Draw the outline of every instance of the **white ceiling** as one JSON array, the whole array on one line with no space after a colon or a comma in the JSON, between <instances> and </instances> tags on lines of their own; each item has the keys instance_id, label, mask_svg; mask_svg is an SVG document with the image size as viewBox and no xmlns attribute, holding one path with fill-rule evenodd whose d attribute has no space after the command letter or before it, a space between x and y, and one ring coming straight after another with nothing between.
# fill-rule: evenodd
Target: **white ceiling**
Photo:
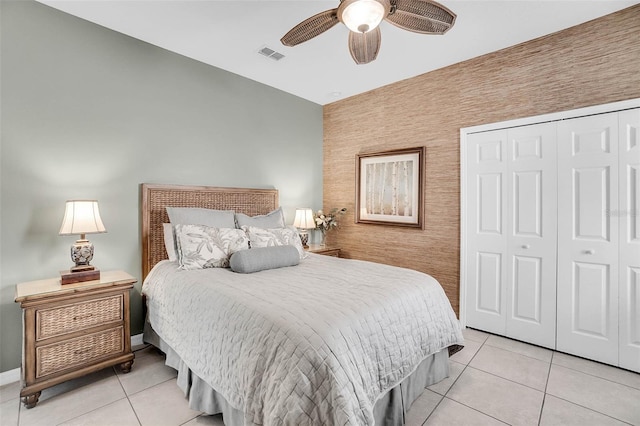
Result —
<instances>
[{"instance_id":1,"label":"white ceiling","mask_svg":"<svg viewBox=\"0 0 640 426\"><path fill-rule=\"evenodd\" d=\"M402 30L386 22L381 23L382 42L378 59L366 65L356 65L351 58L347 46L348 30L341 24L307 42L294 47L284 47L279 40L294 25L318 12L337 7L338 1L315 0L251 1L183 0L37 0L43 3L73 15L180 54L282 90L322 105L351 96L564 29L636 4L636 0L542 0L532 1L510 0L442 0L442 4L457 14L456 24L449 32L442 36L422 35ZM285 55L284 59L275 61L257 53L265 45Z\"/></svg>"}]
</instances>

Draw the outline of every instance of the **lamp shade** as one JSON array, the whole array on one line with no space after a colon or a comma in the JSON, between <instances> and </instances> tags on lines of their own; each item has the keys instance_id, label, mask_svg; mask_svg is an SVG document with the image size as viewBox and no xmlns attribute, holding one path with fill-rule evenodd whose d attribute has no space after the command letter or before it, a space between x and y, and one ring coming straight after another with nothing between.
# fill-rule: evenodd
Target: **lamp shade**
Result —
<instances>
[{"instance_id":1,"label":"lamp shade","mask_svg":"<svg viewBox=\"0 0 640 426\"><path fill-rule=\"evenodd\" d=\"M316 227L315 222L313 217L313 213L312 209L308 208L300 208L296 210L293 226L300 229L313 229Z\"/></svg>"},{"instance_id":2,"label":"lamp shade","mask_svg":"<svg viewBox=\"0 0 640 426\"><path fill-rule=\"evenodd\" d=\"M101 219L98 207L98 202L95 200L68 200L66 204L65 212L59 235L66 235L100 233L107 232Z\"/></svg>"},{"instance_id":3,"label":"lamp shade","mask_svg":"<svg viewBox=\"0 0 640 426\"><path fill-rule=\"evenodd\" d=\"M358 33L366 33L376 28L380 23L388 10L385 10L385 6L378 0L344 0L344 4L341 9L342 13L341 18L343 23L352 31Z\"/></svg>"}]
</instances>

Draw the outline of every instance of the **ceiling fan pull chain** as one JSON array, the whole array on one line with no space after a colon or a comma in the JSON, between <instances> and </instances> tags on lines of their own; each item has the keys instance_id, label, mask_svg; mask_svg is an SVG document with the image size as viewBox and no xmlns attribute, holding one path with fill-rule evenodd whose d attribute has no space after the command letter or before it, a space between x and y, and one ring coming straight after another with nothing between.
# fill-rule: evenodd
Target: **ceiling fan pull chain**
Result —
<instances>
[{"instance_id":1,"label":"ceiling fan pull chain","mask_svg":"<svg viewBox=\"0 0 640 426\"><path fill-rule=\"evenodd\" d=\"M397 9L397 5L396 0L391 0L391 7L388 16L393 15L394 15Z\"/></svg>"}]
</instances>

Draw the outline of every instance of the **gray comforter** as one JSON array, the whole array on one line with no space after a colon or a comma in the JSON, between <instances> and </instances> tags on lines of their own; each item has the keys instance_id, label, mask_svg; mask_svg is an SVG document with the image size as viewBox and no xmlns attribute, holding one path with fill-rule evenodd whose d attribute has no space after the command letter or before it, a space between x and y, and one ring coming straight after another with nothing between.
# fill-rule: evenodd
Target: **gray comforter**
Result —
<instances>
[{"instance_id":1,"label":"gray comforter","mask_svg":"<svg viewBox=\"0 0 640 426\"><path fill-rule=\"evenodd\" d=\"M157 264L144 282L143 291L147 298L149 322L158 335L175 350L188 366L226 399L231 405L245 413L245 424L282 425L373 425L373 407L377 399L413 372L420 362L428 356L452 345L463 343L460 325L438 281L429 276L415 271L366 262L310 254L297 266L263 271L252 274L239 274L220 268L189 271L177 270L176 263L164 261Z\"/></svg>"}]
</instances>

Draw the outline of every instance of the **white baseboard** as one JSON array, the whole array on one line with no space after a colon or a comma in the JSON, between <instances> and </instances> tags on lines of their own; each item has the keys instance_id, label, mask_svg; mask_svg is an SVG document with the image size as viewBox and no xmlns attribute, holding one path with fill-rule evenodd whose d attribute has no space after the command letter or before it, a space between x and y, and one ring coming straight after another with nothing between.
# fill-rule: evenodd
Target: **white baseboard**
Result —
<instances>
[{"instance_id":1,"label":"white baseboard","mask_svg":"<svg viewBox=\"0 0 640 426\"><path fill-rule=\"evenodd\" d=\"M20 368L17 368L0 373L0 387L20 380ZM143 334L142 333L135 335L131 336L131 346L142 345L143 343Z\"/></svg>"},{"instance_id":2,"label":"white baseboard","mask_svg":"<svg viewBox=\"0 0 640 426\"><path fill-rule=\"evenodd\" d=\"M0 386L3 386L20 380L20 368L17 368L3 372L0 373Z\"/></svg>"},{"instance_id":3,"label":"white baseboard","mask_svg":"<svg viewBox=\"0 0 640 426\"><path fill-rule=\"evenodd\" d=\"M143 335L141 332L140 334L134 335L131 336L131 346L133 347L137 345L142 345L144 344L143 339Z\"/></svg>"}]
</instances>

